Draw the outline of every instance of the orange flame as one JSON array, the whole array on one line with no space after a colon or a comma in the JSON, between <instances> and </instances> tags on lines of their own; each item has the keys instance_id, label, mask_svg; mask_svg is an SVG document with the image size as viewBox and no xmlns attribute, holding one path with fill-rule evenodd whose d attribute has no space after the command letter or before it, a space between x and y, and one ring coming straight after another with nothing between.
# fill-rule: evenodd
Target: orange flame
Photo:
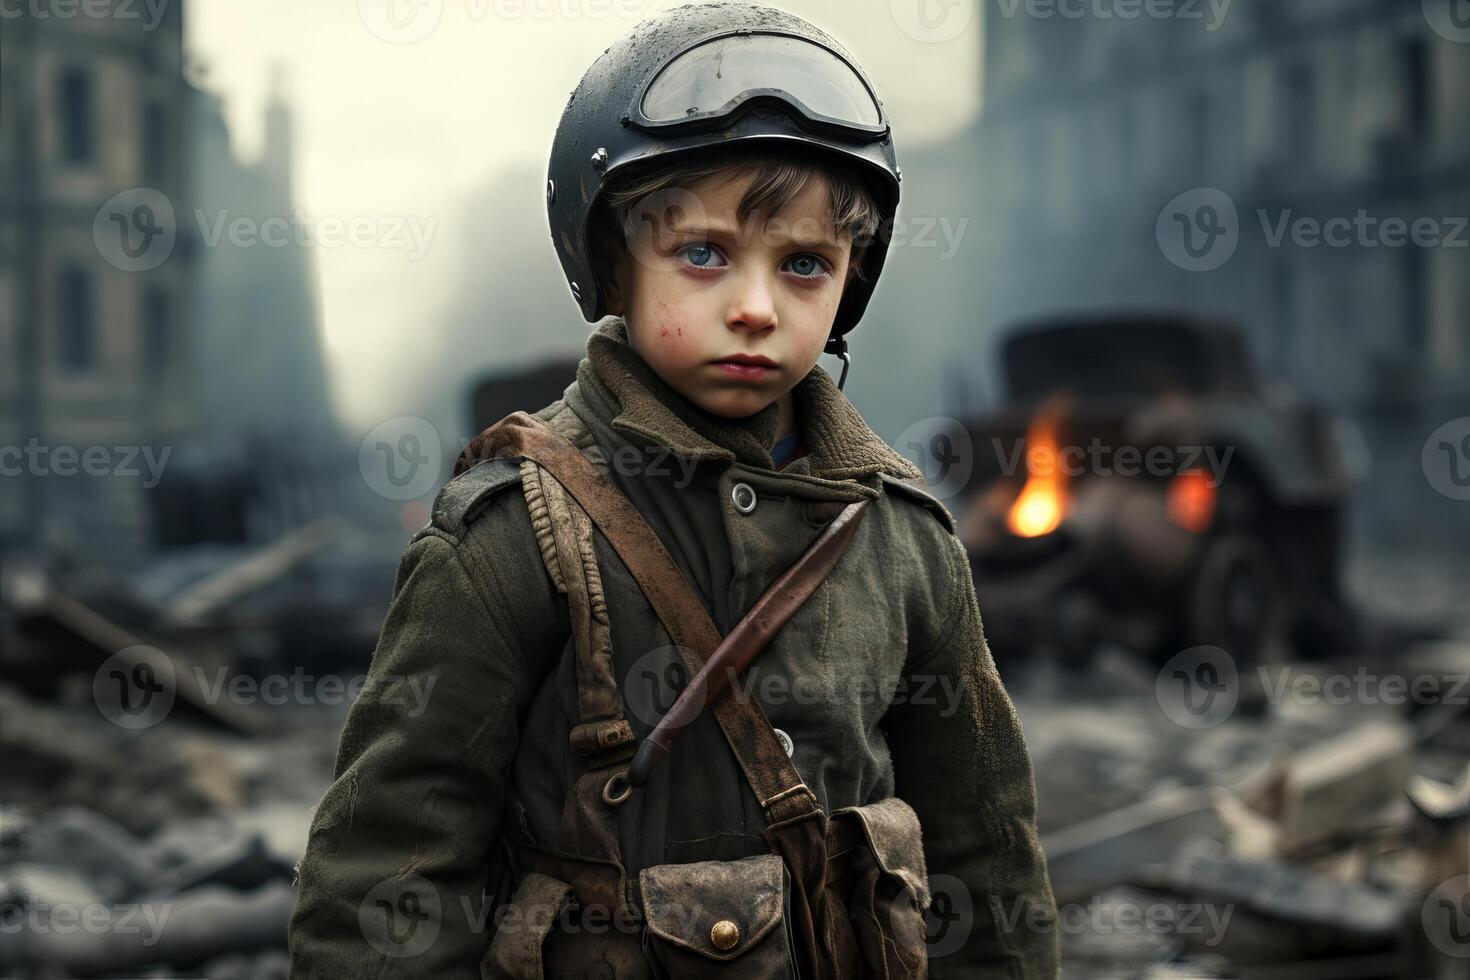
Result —
<instances>
[{"instance_id":1,"label":"orange flame","mask_svg":"<svg viewBox=\"0 0 1470 980\"><path fill-rule=\"evenodd\" d=\"M1008 511L1006 523L1008 529L1017 537L1034 538L1051 533L1061 524L1068 502L1065 475L1062 471L1058 436L1065 410L1066 400L1061 396L1053 396L1041 409L1029 427L1025 444L1028 479Z\"/></svg>"},{"instance_id":2,"label":"orange flame","mask_svg":"<svg viewBox=\"0 0 1470 980\"><path fill-rule=\"evenodd\" d=\"M1171 520L1180 527L1194 533L1202 533L1208 530L1213 520L1216 502L1216 490L1210 483L1208 475L1203 470L1187 470L1178 473L1169 483L1166 498L1166 509Z\"/></svg>"}]
</instances>

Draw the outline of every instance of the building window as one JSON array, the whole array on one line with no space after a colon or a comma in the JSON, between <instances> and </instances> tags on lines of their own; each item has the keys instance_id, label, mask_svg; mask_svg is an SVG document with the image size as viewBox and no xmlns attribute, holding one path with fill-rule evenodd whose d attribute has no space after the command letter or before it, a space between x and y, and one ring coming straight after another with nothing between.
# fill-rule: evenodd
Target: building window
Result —
<instances>
[{"instance_id":1,"label":"building window","mask_svg":"<svg viewBox=\"0 0 1470 980\"><path fill-rule=\"evenodd\" d=\"M1272 266L1271 281L1275 314L1275 332L1266 346L1268 356L1276 369L1284 376L1290 377L1294 371L1293 346L1296 337L1297 311L1296 281L1290 263L1283 258L1276 261Z\"/></svg>"},{"instance_id":2,"label":"building window","mask_svg":"<svg viewBox=\"0 0 1470 980\"><path fill-rule=\"evenodd\" d=\"M1421 363L1429 351L1428 296L1428 279L1423 248L1408 247L1401 250L1403 257L1402 297L1403 305L1405 349Z\"/></svg>"},{"instance_id":3,"label":"building window","mask_svg":"<svg viewBox=\"0 0 1470 980\"><path fill-rule=\"evenodd\" d=\"M1317 142L1316 135L1317 113L1317 89L1316 80L1310 65L1299 63L1287 68L1285 84L1286 91L1284 120L1285 126L1282 142L1293 160L1304 165L1310 165L1314 159Z\"/></svg>"},{"instance_id":4,"label":"building window","mask_svg":"<svg viewBox=\"0 0 1470 980\"><path fill-rule=\"evenodd\" d=\"M58 281L59 292L58 301L60 334L59 341L59 359L62 367L69 370L85 370L93 365L96 353L94 294L92 276L86 268L79 266L68 266L61 270Z\"/></svg>"},{"instance_id":5,"label":"building window","mask_svg":"<svg viewBox=\"0 0 1470 980\"><path fill-rule=\"evenodd\" d=\"M1431 136L1432 112L1432 77L1429 60L1429 50L1423 40L1416 38L1405 44L1401 50L1401 67L1406 104L1405 131L1417 140Z\"/></svg>"},{"instance_id":6,"label":"building window","mask_svg":"<svg viewBox=\"0 0 1470 980\"><path fill-rule=\"evenodd\" d=\"M142 324L142 364L146 373L155 376L166 373L172 354L171 345L173 333L171 296L164 288L155 286L146 288L143 295Z\"/></svg>"},{"instance_id":7,"label":"building window","mask_svg":"<svg viewBox=\"0 0 1470 980\"><path fill-rule=\"evenodd\" d=\"M1207 92L1196 92L1189 96L1186 104L1187 124L1183 129L1190 143L1186 149L1186 156L1191 176L1203 179L1206 175L1212 160L1211 148L1214 124L1212 100Z\"/></svg>"},{"instance_id":8,"label":"building window","mask_svg":"<svg viewBox=\"0 0 1470 980\"><path fill-rule=\"evenodd\" d=\"M1120 187L1136 186L1137 182L1133 176L1138 162L1135 147L1138 134L1138 129L1135 108L1131 101L1131 93L1124 95L1117 106L1116 115L1116 157Z\"/></svg>"},{"instance_id":9,"label":"building window","mask_svg":"<svg viewBox=\"0 0 1470 980\"><path fill-rule=\"evenodd\" d=\"M62 73L60 81L60 103L61 121L60 130L62 159L68 164L87 164L94 160L94 120L92 79L84 69L67 69Z\"/></svg>"},{"instance_id":10,"label":"building window","mask_svg":"<svg viewBox=\"0 0 1470 980\"><path fill-rule=\"evenodd\" d=\"M150 183L167 183L167 164L170 144L168 129L168 116L163 106L157 103L150 103L144 108L142 123L142 166L144 180Z\"/></svg>"}]
</instances>

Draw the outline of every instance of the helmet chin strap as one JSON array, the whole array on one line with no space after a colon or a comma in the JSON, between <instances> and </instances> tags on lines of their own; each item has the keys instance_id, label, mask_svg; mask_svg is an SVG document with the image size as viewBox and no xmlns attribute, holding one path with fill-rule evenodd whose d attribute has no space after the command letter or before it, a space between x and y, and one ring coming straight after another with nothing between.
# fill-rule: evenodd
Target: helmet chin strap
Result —
<instances>
[{"instance_id":1,"label":"helmet chin strap","mask_svg":"<svg viewBox=\"0 0 1470 980\"><path fill-rule=\"evenodd\" d=\"M842 390L850 367L851 359L848 348L846 336L829 337L825 353L833 354L841 359L843 365L838 382L839 390Z\"/></svg>"}]
</instances>

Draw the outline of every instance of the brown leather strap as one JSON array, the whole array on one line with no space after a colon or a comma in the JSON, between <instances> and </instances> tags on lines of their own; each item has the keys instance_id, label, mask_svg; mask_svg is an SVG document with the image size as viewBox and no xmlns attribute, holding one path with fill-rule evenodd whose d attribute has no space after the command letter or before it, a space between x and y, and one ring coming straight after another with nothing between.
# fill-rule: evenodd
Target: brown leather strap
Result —
<instances>
[{"instance_id":1,"label":"brown leather strap","mask_svg":"<svg viewBox=\"0 0 1470 980\"><path fill-rule=\"evenodd\" d=\"M654 766L668 753L679 734L696 720L706 706L716 702L729 684L768 644L825 579L847 548L868 502L863 500L848 504L801 557L770 585L707 658L701 670L689 681L670 708L638 748L629 771L629 779L634 787L644 785Z\"/></svg>"},{"instance_id":2,"label":"brown leather strap","mask_svg":"<svg viewBox=\"0 0 1470 980\"><path fill-rule=\"evenodd\" d=\"M504 456L525 456L543 466L567 489L597 525L640 586L658 618L680 650L692 677L698 673L722 640L715 625L656 534L626 496L569 441L526 412L514 412L484 431L466 447L455 467L456 475L479 461ZM724 697L715 702L712 710L772 829L821 811L814 793L803 782L759 705L751 699Z\"/></svg>"}]
</instances>

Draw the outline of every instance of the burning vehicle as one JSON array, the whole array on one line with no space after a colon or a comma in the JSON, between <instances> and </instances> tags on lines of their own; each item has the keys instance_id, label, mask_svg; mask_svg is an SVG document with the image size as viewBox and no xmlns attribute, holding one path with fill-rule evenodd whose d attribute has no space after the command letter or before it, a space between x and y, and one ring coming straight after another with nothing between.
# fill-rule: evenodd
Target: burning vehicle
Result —
<instances>
[{"instance_id":1,"label":"burning vehicle","mask_svg":"<svg viewBox=\"0 0 1470 980\"><path fill-rule=\"evenodd\" d=\"M1001 342L1005 406L966 425L975 450L962 507L962 537L969 553L988 632L1000 657L1044 646L1068 666L1083 667L1101 644L1110 643L1159 659L1196 646L1220 646L1242 666L1289 651L1307 655L1346 652L1353 638L1352 614L1339 585L1344 509L1360 456L1347 425L1254 372L1241 332L1231 324L1190 315L1151 314L1049 320L1022 325Z\"/></svg>"}]
</instances>

